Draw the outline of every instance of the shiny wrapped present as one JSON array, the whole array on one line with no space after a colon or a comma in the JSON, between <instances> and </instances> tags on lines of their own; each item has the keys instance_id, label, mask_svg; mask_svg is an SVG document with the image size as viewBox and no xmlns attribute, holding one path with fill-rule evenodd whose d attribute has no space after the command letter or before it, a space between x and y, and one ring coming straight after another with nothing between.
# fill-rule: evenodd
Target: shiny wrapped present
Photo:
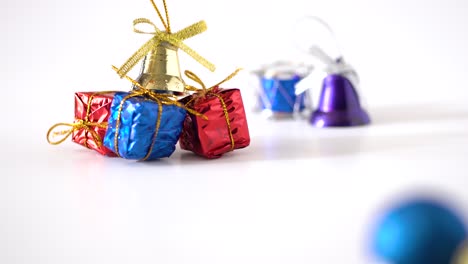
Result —
<instances>
[{"instance_id":1,"label":"shiny wrapped present","mask_svg":"<svg viewBox=\"0 0 468 264\"><path fill-rule=\"evenodd\" d=\"M258 78L259 82L259 86L257 90L257 109L265 113L269 117L277 118L290 117L295 114L300 113L311 108L311 101L308 91L297 95L295 86L301 79L312 71L313 67L310 65L304 65L281 61L269 65L267 65L253 72Z\"/></svg>"},{"instance_id":2,"label":"shiny wrapped present","mask_svg":"<svg viewBox=\"0 0 468 264\"><path fill-rule=\"evenodd\" d=\"M114 91L103 91L101 92L75 92L75 119L74 123L59 123L53 126L49 131L47 136L49 143L56 145L62 143L70 136L72 136L72 141L91 149L93 149L104 155L111 156L115 156L115 153L103 145L102 139L103 139L107 129L107 124L110 114L110 109L115 93ZM60 136L61 140L54 141L53 137ZM61 127L67 127L67 129L56 131Z\"/></svg>"},{"instance_id":3,"label":"shiny wrapped present","mask_svg":"<svg viewBox=\"0 0 468 264\"><path fill-rule=\"evenodd\" d=\"M175 150L175 146L179 138L184 120L186 115L186 110L178 106L176 102L172 103L170 99L165 99L165 95L159 95L146 90L142 92L137 91L116 93L111 108L111 115L108 122L108 129L104 139L104 145L120 156L127 159L146 160L152 160L165 157L169 157Z\"/></svg>"},{"instance_id":4,"label":"shiny wrapped present","mask_svg":"<svg viewBox=\"0 0 468 264\"><path fill-rule=\"evenodd\" d=\"M184 122L183 131L181 135L179 143L182 149L191 151L201 156L208 158L219 158L225 153L233 150L247 147L250 143L250 138L248 126L241 94L239 89L221 89L218 85L231 78L237 71L225 80L210 88L206 88L198 77L194 77L193 73L186 71L187 76L192 79L196 79L201 84L203 88L194 94L185 98L181 102L188 107L208 117L204 118L192 114L188 114Z\"/></svg>"}]
</instances>

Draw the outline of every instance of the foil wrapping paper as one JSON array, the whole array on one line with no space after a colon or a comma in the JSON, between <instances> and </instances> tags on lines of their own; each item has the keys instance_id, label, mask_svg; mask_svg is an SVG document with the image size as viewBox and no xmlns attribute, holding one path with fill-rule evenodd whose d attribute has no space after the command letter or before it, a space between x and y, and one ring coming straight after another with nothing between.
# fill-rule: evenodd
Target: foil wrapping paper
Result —
<instances>
[{"instance_id":1,"label":"foil wrapping paper","mask_svg":"<svg viewBox=\"0 0 468 264\"><path fill-rule=\"evenodd\" d=\"M198 93L187 97L182 100L183 103L191 102L187 106L204 115L209 119L206 120L201 117L190 114L188 114L184 122L183 129L179 143L181 148L195 153L206 158L219 158L225 153L233 150L247 147L250 143L250 138L247 120L240 90L238 89L222 89L215 87L203 97ZM224 102L225 108L223 107Z\"/></svg>"},{"instance_id":2,"label":"foil wrapping paper","mask_svg":"<svg viewBox=\"0 0 468 264\"><path fill-rule=\"evenodd\" d=\"M182 126L186 115L186 110L173 105L163 105L162 112L158 111L158 103L148 98L140 96L128 98L124 102L120 112L119 109L122 100L130 93L124 93L120 92L115 94L114 100L111 107L111 115L108 122L108 129L104 139L104 145L110 149L117 152L121 157L128 159L143 160L141 159L151 160L168 157L175 151L176 145L182 130ZM156 128L158 120L160 118L160 125L158 131ZM117 129L117 121L120 113L119 126ZM157 130L157 137L154 136Z\"/></svg>"},{"instance_id":3,"label":"foil wrapping paper","mask_svg":"<svg viewBox=\"0 0 468 264\"><path fill-rule=\"evenodd\" d=\"M75 121L81 120L96 123L101 123L108 122L110 115L110 109L115 93L111 92L107 93L95 92L75 92ZM93 149L103 155L112 156L116 156L113 151L103 145L102 142L96 142L90 132L84 129L74 130L72 134L72 141L91 149ZM104 137L107 129L105 128L95 126L91 126L90 129L94 130L102 141ZM87 110L89 105L89 111Z\"/></svg>"},{"instance_id":4,"label":"foil wrapping paper","mask_svg":"<svg viewBox=\"0 0 468 264\"><path fill-rule=\"evenodd\" d=\"M261 84L260 103L261 109L267 109L273 112L292 113L296 111L301 111L305 109L305 98L304 94L296 95L295 92L295 84L301 80L301 77L297 75L288 78L268 77L261 77Z\"/></svg>"}]
</instances>

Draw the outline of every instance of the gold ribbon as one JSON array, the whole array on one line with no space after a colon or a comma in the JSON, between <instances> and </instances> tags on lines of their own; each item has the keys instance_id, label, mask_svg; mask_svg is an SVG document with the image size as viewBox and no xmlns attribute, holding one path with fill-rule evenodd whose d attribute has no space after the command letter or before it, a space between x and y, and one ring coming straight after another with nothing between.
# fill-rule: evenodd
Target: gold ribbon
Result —
<instances>
[{"instance_id":1,"label":"gold ribbon","mask_svg":"<svg viewBox=\"0 0 468 264\"><path fill-rule=\"evenodd\" d=\"M197 91L197 94L193 95L192 99L187 102L186 105L189 105L195 100L206 97L207 95L211 95L217 97L221 103L227 125L229 133L229 136L231 144L231 150L234 150L235 146L235 142L232 133L231 125L228 112L227 107L223 98L218 94L212 91L214 88L230 80L242 70L240 67L224 79L211 87L207 88L203 82L196 74L192 72L187 70L184 72L187 77L201 85L201 88L197 88L193 86L186 85L186 90L193 91Z\"/></svg>"},{"instance_id":2,"label":"gold ribbon","mask_svg":"<svg viewBox=\"0 0 468 264\"><path fill-rule=\"evenodd\" d=\"M136 81L128 76L123 76L132 83L138 89L132 91L127 95L123 98L119 105L117 115L115 131L114 139L115 153L120 157L118 146L118 136L120 128L120 123L121 115L124 103L129 99L137 96L146 97L147 99L155 101L158 105L158 114L155 126L155 132L153 136L151 145L146 155L142 160L143 161L148 159L151 153L156 142L156 139L160 129L161 117L163 109L163 105L173 105L184 109L190 113L201 117L206 120L207 118L206 116L194 110L189 108L182 104L177 101L177 97L171 94L164 94L156 93L150 90L143 87ZM112 66L114 70L118 71L118 67Z\"/></svg>"},{"instance_id":3,"label":"gold ribbon","mask_svg":"<svg viewBox=\"0 0 468 264\"><path fill-rule=\"evenodd\" d=\"M202 65L211 71L215 71L215 66L200 55L195 51L183 43L184 40L206 31L207 27L205 21L200 21L185 28L175 33L171 32L169 17L165 0L163 0L166 17L166 22L163 18L159 10L153 0L150 0L166 30L164 31L159 30L153 22L146 18L138 18L133 21L133 29L135 33L144 34L150 34L154 36L140 47L117 71L118 75L122 78L146 55L153 49L162 42L167 42L182 50ZM136 27L141 24L145 24L150 26L155 30L151 32L140 30Z\"/></svg>"},{"instance_id":4,"label":"gold ribbon","mask_svg":"<svg viewBox=\"0 0 468 264\"><path fill-rule=\"evenodd\" d=\"M98 147L102 147L102 140L98 133L90 127L94 127L107 128L107 122L99 122L101 123L93 122L89 122L79 119L74 123L58 123L52 126L49 130L47 134L47 140L50 144L55 145L61 144L63 142L75 131L83 129L91 134ZM70 129L53 132L54 129L61 126L66 126L71 127ZM54 141L51 139L51 135L56 136L61 135L63 136L59 141ZM88 148L87 142L88 138L86 136L85 145Z\"/></svg>"},{"instance_id":5,"label":"gold ribbon","mask_svg":"<svg viewBox=\"0 0 468 264\"><path fill-rule=\"evenodd\" d=\"M63 143L73 132L83 129L90 133L96 143L97 147L102 147L102 140L98 133L91 128L92 127L107 128L107 122L89 122L89 117L91 113L91 103L95 95L99 95L111 93L115 93L117 91L102 91L91 94L89 98L88 98L86 115L84 120L82 119L78 119L73 123L58 123L54 125L48 130L47 135L47 140L49 144L56 145ZM71 128L66 130L56 131L54 132L53 130L61 126L66 126ZM89 149L88 142L88 138L86 133L84 145ZM54 141L52 139L53 136L63 136L60 140Z\"/></svg>"}]
</instances>

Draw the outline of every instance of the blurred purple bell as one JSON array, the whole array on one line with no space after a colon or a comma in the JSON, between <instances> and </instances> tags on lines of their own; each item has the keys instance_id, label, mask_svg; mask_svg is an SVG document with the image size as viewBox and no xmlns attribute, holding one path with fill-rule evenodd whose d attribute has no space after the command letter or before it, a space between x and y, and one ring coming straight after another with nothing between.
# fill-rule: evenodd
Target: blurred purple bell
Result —
<instances>
[{"instance_id":1,"label":"blurred purple bell","mask_svg":"<svg viewBox=\"0 0 468 264\"><path fill-rule=\"evenodd\" d=\"M358 76L354 69L341 58L334 60L326 54L318 46L314 46L310 49L310 53L320 60L326 65L325 72L325 76L322 81L322 89L319 98L317 107L313 112L310 118L311 124L318 127L345 127L365 125L370 124L370 118L367 112L362 108L357 89L359 81ZM297 87L304 87L306 90L310 87L298 83ZM298 89L297 93L303 92L303 89Z\"/></svg>"}]
</instances>

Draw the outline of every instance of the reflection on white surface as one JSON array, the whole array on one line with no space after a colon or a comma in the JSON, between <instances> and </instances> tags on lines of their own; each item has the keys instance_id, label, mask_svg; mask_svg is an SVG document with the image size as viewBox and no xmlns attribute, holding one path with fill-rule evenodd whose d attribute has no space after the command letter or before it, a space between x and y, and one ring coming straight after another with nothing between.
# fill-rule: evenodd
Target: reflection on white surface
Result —
<instances>
[{"instance_id":1,"label":"reflection on white surface","mask_svg":"<svg viewBox=\"0 0 468 264\"><path fill-rule=\"evenodd\" d=\"M324 120L318 120L315 124L316 126L320 128L324 127Z\"/></svg>"},{"instance_id":2,"label":"reflection on white surface","mask_svg":"<svg viewBox=\"0 0 468 264\"><path fill-rule=\"evenodd\" d=\"M207 20L208 31L187 41L188 45L216 64L221 71L215 74L200 72L205 83L215 83L238 66L254 66L280 58L305 58L291 47L290 22L305 14L319 15L333 25L346 57L358 69L362 84L360 92L364 97L373 123L368 127L344 129L321 129L310 126L306 120L271 121L249 112L249 126L252 137L251 147L228 154L217 160L206 160L178 149L171 158L147 163L104 157L70 142L57 146L46 145L45 134L50 125L60 121L73 121L73 91L127 90L128 82L117 78L109 65L122 63L147 39L132 32L131 21L137 17L157 18L147 1L37 1L7 1L1 12L0 29L4 37L0 51L3 62L0 69L5 94L2 101L3 119L1 131L2 147L0 163L0 264L92 264L96 263L220 264L304 264L308 263L351 264L373 263L366 249L367 233L376 210L383 202L404 190L436 189L448 194L468 217L468 195L466 188L468 149L468 118L465 62L468 58L466 2L456 0L408 1L332 0L318 4L308 1L270 1L267 8L264 1L170 1L174 28L182 28L201 19ZM240 76L227 86L240 87L246 102L253 99L251 87ZM200 66L181 53L180 62L184 69L197 70ZM137 76L138 68L129 75Z\"/></svg>"},{"instance_id":3,"label":"reflection on white surface","mask_svg":"<svg viewBox=\"0 0 468 264\"><path fill-rule=\"evenodd\" d=\"M44 144L16 145L16 150L2 160L3 175L0 179L0 205L3 210L1 221L0 256L2 263L154 263L316 263L373 263L367 248L369 230L378 208L404 190L440 190L448 195L468 217L464 161L468 156L468 149L461 147L468 144L468 118L427 120L425 115L414 117L410 123L391 117L386 120L387 109L374 109L379 116L374 125L349 129L315 128L305 120L265 120L259 114L248 113L253 145L245 149L232 152L218 160L206 160L179 149L170 158L154 162L139 162L104 157L69 141L57 147ZM464 112L455 109L452 116Z\"/></svg>"}]
</instances>

